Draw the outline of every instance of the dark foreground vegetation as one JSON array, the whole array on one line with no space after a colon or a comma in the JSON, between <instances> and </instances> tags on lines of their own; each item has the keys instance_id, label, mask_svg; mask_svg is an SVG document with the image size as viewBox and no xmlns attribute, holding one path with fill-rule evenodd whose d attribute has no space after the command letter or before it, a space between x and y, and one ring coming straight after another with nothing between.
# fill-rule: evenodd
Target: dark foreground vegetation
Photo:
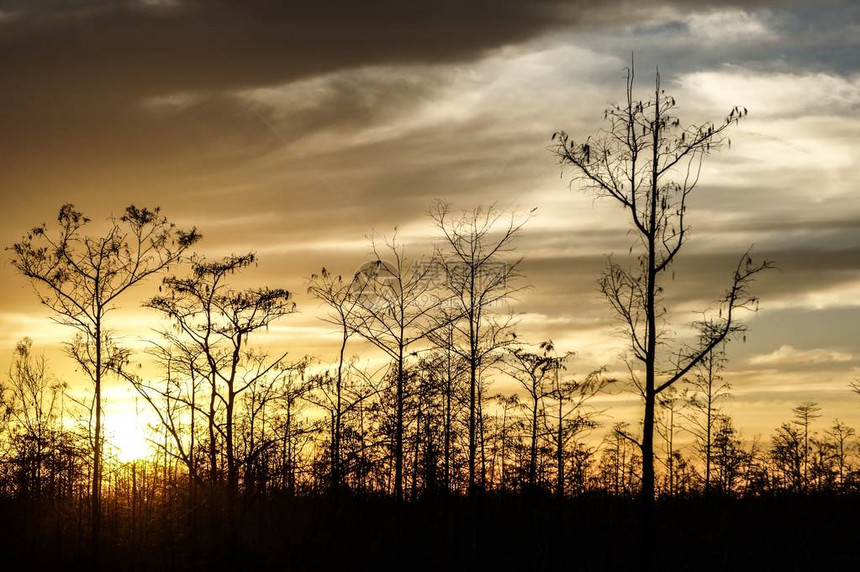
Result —
<instances>
[{"instance_id":1,"label":"dark foreground vegetation","mask_svg":"<svg viewBox=\"0 0 860 572\"><path fill-rule=\"evenodd\" d=\"M460 570L629 570L642 568L636 537L632 536L639 518L639 503L632 499L590 495L559 502L551 496L491 495L473 502L460 498L430 498L398 507L389 499L321 496L293 498L264 496L242 504L237 529L231 533L224 517L201 505L190 513L187 504L177 503L152 512L134 522L126 510L105 517L99 567L105 570ZM656 537L671 542L671 549L658 552L654 570L820 570L852 569L860 555L856 522L860 496L808 496L780 495L745 499L690 498L658 501ZM86 543L85 506L36 506L8 500L2 502L2 552L6 570L91 570L95 565Z\"/></svg>"}]
</instances>

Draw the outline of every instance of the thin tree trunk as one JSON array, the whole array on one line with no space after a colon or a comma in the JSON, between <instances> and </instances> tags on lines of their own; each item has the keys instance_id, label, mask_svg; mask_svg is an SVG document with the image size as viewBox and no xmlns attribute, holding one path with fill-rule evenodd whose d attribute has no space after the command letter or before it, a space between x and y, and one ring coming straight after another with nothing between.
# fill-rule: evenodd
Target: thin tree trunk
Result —
<instances>
[{"instance_id":1,"label":"thin tree trunk","mask_svg":"<svg viewBox=\"0 0 860 572\"><path fill-rule=\"evenodd\" d=\"M404 369L403 365L404 353L403 343L400 343L398 349L396 401L395 453L394 495L397 502L403 501L403 431L404 387ZM401 330L401 340L403 339Z\"/></svg>"},{"instance_id":2,"label":"thin tree trunk","mask_svg":"<svg viewBox=\"0 0 860 572\"><path fill-rule=\"evenodd\" d=\"M102 410L102 400L101 395L102 385L102 339L101 322L98 318L95 325L96 360L95 367L95 418L93 464L91 491L91 529L94 557L95 561L98 561L100 537L101 513L101 476L102 454L102 428L101 424ZM96 312L100 316L100 308Z\"/></svg>"},{"instance_id":3,"label":"thin tree trunk","mask_svg":"<svg viewBox=\"0 0 860 572\"><path fill-rule=\"evenodd\" d=\"M413 462L411 486L411 499L413 502L417 499L419 466L419 455L421 443L420 440L420 436L422 416L420 394L416 419L416 424L414 444Z\"/></svg>"},{"instance_id":4,"label":"thin tree trunk","mask_svg":"<svg viewBox=\"0 0 860 572\"><path fill-rule=\"evenodd\" d=\"M713 414L713 354L708 355L708 387L706 423L706 445L705 490L706 496L710 491L712 457L712 436Z\"/></svg>"},{"instance_id":5,"label":"thin tree trunk","mask_svg":"<svg viewBox=\"0 0 860 572\"><path fill-rule=\"evenodd\" d=\"M564 454L563 431L563 401L561 391L559 387L559 409L557 421L557 473L556 494L559 500L563 499L564 495ZM558 372L556 368L556 384L558 387Z\"/></svg>"},{"instance_id":6,"label":"thin tree trunk","mask_svg":"<svg viewBox=\"0 0 860 572\"><path fill-rule=\"evenodd\" d=\"M642 559L646 568L653 565L655 530L654 498L655 494L654 453L654 435L656 392L657 314L656 302L657 276L656 245L657 212L659 197L658 179L660 100L658 75L656 91L654 118L652 125L652 157L650 191L649 217L646 236L648 245L647 263L646 306L647 329L646 336L646 356L645 407L643 423L642 452L642 485L641 489L642 509ZM632 99L628 103L632 107Z\"/></svg>"},{"instance_id":7,"label":"thin tree trunk","mask_svg":"<svg viewBox=\"0 0 860 572\"><path fill-rule=\"evenodd\" d=\"M228 387L228 397L225 412L226 417L225 422L226 457L227 467L227 508L228 524L232 527L234 520L235 503L238 491L237 474L233 443L233 413L235 396L232 381Z\"/></svg>"},{"instance_id":8,"label":"thin tree trunk","mask_svg":"<svg viewBox=\"0 0 860 572\"><path fill-rule=\"evenodd\" d=\"M468 437L469 441L468 462L469 494L473 494L475 486L476 460L477 447L476 434L476 402L477 366L474 345L474 340L471 340L472 348L470 359L470 377L469 400L469 418ZM474 336L471 332L469 336Z\"/></svg>"},{"instance_id":9,"label":"thin tree trunk","mask_svg":"<svg viewBox=\"0 0 860 572\"><path fill-rule=\"evenodd\" d=\"M480 445L481 463L481 474L480 476L481 488L482 494L486 489L486 481L487 475L486 464L485 431L483 411L482 407L483 403L483 393L479 388L477 407Z\"/></svg>"},{"instance_id":10,"label":"thin tree trunk","mask_svg":"<svg viewBox=\"0 0 860 572\"><path fill-rule=\"evenodd\" d=\"M506 489L506 476L507 432L507 414L508 410L506 405L503 410L503 412L501 442L501 455L500 478L500 489L504 492Z\"/></svg>"},{"instance_id":11,"label":"thin tree trunk","mask_svg":"<svg viewBox=\"0 0 860 572\"><path fill-rule=\"evenodd\" d=\"M215 402L217 393L215 372L213 370L211 374L212 377L209 404L208 427L209 443L210 483L214 486L218 481L218 466L215 421Z\"/></svg>"},{"instance_id":12,"label":"thin tree trunk","mask_svg":"<svg viewBox=\"0 0 860 572\"><path fill-rule=\"evenodd\" d=\"M452 421L451 416L452 385L451 372L451 358L449 351L447 360L448 366L445 395L445 410L444 433L444 483L445 491L449 492L451 488L451 472L450 468L451 460L451 435L452 429L451 425Z\"/></svg>"},{"instance_id":13,"label":"thin tree trunk","mask_svg":"<svg viewBox=\"0 0 860 572\"><path fill-rule=\"evenodd\" d=\"M342 343L340 348L336 384L336 404L332 450L332 487L335 491L340 487L341 475L341 434L342 412L342 373L345 353L348 336L348 332L345 328L343 332Z\"/></svg>"},{"instance_id":14,"label":"thin tree trunk","mask_svg":"<svg viewBox=\"0 0 860 572\"><path fill-rule=\"evenodd\" d=\"M529 471L528 475L529 487L533 489L535 486L536 480L537 458L537 442L538 408L538 399L536 391L532 394L533 402L531 425L531 439L529 465Z\"/></svg>"}]
</instances>

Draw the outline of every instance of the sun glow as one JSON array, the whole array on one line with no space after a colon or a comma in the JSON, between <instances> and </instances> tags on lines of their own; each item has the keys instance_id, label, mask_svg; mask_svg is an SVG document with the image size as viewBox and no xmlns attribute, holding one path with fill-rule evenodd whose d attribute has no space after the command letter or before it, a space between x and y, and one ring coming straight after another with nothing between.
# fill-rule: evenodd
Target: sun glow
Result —
<instances>
[{"instance_id":1,"label":"sun glow","mask_svg":"<svg viewBox=\"0 0 860 572\"><path fill-rule=\"evenodd\" d=\"M107 447L110 452L109 456L114 456L118 462L124 463L142 459L152 456L154 452L153 446L148 437L147 422L143 417L133 411L129 414L122 414L106 415L106 431Z\"/></svg>"}]
</instances>

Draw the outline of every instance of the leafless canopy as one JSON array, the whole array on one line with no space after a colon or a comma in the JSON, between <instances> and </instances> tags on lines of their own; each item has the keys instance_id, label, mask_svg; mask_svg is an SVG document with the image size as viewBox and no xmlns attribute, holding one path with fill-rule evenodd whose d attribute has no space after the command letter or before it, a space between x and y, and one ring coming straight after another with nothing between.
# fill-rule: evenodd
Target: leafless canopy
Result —
<instances>
[{"instance_id":1,"label":"leafless canopy","mask_svg":"<svg viewBox=\"0 0 860 572\"><path fill-rule=\"evenodd\" d=\"M589 193L616 201L629 214L633 233L637 241L635 263L629 266L619 264L611 256L600 282L600 291L615 311L629 340L629 352L638 364L627 364L633 381L640 390L645 401L643 428L643 498L650 503L653 498L653 443L654 411L657 395L679 381L731 334L738 331L737 312L743 309L755 309L757 301L749 289L756 276L772 266L769 261L753 262L749 250L741 256L715 316L707 316L697 325L705 341L694 348L669 349L668 309L665 302L664 279L689 236L687 213L688 198L698 185L704 157L728 143L725 131L748 115L744 107L734 107L723 121L683 127L675 114L676 101L662 89L658 72L652 98L644 101L634 98L632 67L628 70L625 103L608 108L603 115L608 126L584 141L575 141L562 131L555 133L553 150L563 166L573 169L572 183L579 182Z\"/></svg>"},{"instance_id":2,"label":"leafless canopy","mask_svg":"<svg viewBox=\"0 0 860 572\"><path fill-rule=\"evenodd\" d=\"M110 217L105 235L95 236L86 234L89 219L68 203L61 207L57 219L59 231L50 234L45 224L34 228L12 247L14 254L13 264L18 271L30 280L41 303L53 311L53 320L76 329L77 335L67 346L68 351L94 383L90 435L93 454L92 489L92 535L95 540L99 537L102 440L102 376L106 371L117 368L126 358L126 353L113 342L103 320L124 293L150 276L161 271L181 258L185 250L201 238L196 229L180 230L161 215L158 208L152 210L131 205L120 218Z\"/></svg>"}]
</instances>

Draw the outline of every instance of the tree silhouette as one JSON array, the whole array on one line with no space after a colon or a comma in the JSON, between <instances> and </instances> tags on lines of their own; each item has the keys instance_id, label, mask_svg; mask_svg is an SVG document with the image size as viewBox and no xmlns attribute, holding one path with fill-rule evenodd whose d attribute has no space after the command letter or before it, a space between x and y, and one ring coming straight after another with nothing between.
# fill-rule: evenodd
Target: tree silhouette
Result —
<instances>
[{"instance_id":1,"label":"tree silhouette","mask_svg":"<svg viewBox=\"0 0 860 572\"><path fill-rule=\"evenodd\" d=\"M188 472L190 495L195 497L195 485L202 480L196 453L198 443L197 420L200 407L198 399L200 388L205 379L200 373L198 362L202 357L202 351L189 344L182 344L177 336L170 332L163 332L164 343L154 342L149 351L162 374L162 379L151 379L137 375L127 365L119 369L119 373L129 381L138 393L157 415L161 428L172 441L170 445L159 443L165 454L177 456L185 465Z\"/></svg>"},{"instance_id":2,"label":"tree silhouette","mask_svg":"<svg viewBox=\"0 0 860 572\"><path fill-rule=\"evenodd\" d=\"M50 233L44 224L34 228L11 247L14 252L13 266L31 281L41 303L54 313L54 320L75 330L75 339L67 345L67 350L94 384L94 395L91 415L94 427L92 431L91 530L94 546L98 545L100 534L100 509L103 449L102 418L102 385L104 375L126 357L125 352L114 343L105 322L107 315L116 309L118 300L131 288L180 259L186 249L199 240L200 236L194 228L188 231L178 229L163 216L157 208L153 210L129 205L121 217L108 219L108 229L100 236L85 235L90 220L70 204L61 206L57 219L57 233Z\"/></svg>"},{"instance_id":3,"label":"tree silhouette","mask_svg":"<svg viewBox=\"0 0 860 572\"><path fill-rule=\"evenodd\" d=\"M543 417L548 441L555 450L556 476L556 496L560 499L564 498L565 480L565 460L569 442L578 445L576 438L586 431L599 426L595 419L597 412L588 407L588 402L615 380L606 377L604 368L590 373L583 379L579 380L562 377L560 372L566 368L566 362L575 354L567 352L559 356L552 341L548 340L540 344L544 356L550 359L550 365L552 372L548 389L543 397L547 414ZM582 456L584 450L580 446L569 452L574 456Z\"/></svg>"},{"instance_id":4,"label":"tree silhouette","mask_svg":"<svg viewBox=\"0 0 860 572\"><path fill-rule=\"evenodd\" d=\"M676 469L676 462L680 453L675 449L675 434L678 427L676 417L682 416L682 410L686 403L685 396L672 387L662 393L658 400L659 407L665 411L665 417L656 416L656 430L663 437L666 448L666 493L670 496L675 495Z\"/></svg>"},{"instance_id":5,"label":"tree silhouette","mask_svg":"<svg viewBox=\"0 0 860 572\"><path fill-rule=\"evenodd\" d=\"M529 458L527 472L527 486L533 489L536 485L536 480L538 456L538 441L541 435L539 419L543 417L542 402L549 388L547 387L548 377L555 368L554 358L538 353L527 352L523 347L514 347L507 350L504 362L506 373L516 380L521 387L526 391L528 398L527 402L529 435Z\"/></svg>"},{"instance_id":6,"label":"tree silhouette","mask_svg":"<svg viewBox=\"0 0 860 572\"><path fill-rule=\"evenodd\" d=\"M514 413L523 407L517 394L509 396L502 394L497 394L493 398L501 408L501 419L498 424L499 426L498 434L500 442L499 451L499 477L497 481L499 489L503 492L507 491L509 478L508 469L508 459L512 446L512 434L515 434L521 423L516 418Z\"/></svg>"},{"instance_id":7,"label":"tree silhouette","mask_svg":"<svg viewBox=\"0 0 860 572\"><path fill-rule=\"evenodd\" d=\"M643 380L632 363L629 370L644 402L642 433L642 498L647 508L653 503L655 486L654 457L655 408L659 394L679 381L737 328L737 310L755 307L756 300L748 290L755 276L772 265L768 262L754 263L747 252L742 255L721 305L719 317L704 321L700 332L708 338L692 352L678 352L668 347L669 335L664 287L665 277L671 277L673 263L689 237L687 214L688 199L697 186L704 157L723 146L726 130L746 116L746 109L736 106L720 124L708 123L683 128L674 114L677 102L661 88L658 72L652 98L640 102L633 95L634 72L628 68L625 103L607 108L604 116L608 124L607 128L581 142L573 140L563 131L553 134L556 145L552 148L562 165L574 170L574 179L597 196L613 199L629 214L636 239L636 265L625 267L610 258L600 282L601 292L616 312L629 337L629 350L643 372Z\"/></svg>"},{"instance_id":8,"label":"tree silhouette","mask_svg":"<svg viewBox=\"0 0 860 572\"><path fill-rule=\"evenodd\" d=\"M367 395L363 390L353 387L347 388L352 397L348 404L344 403L345 382L346 352L348 340L356 332L353 327L362 308L361 301L370 282L362 280L344 281L340 275L333 275L323 268L319 274L312 274L308 283L308 292L329 307L329 314L323 318L327 322L336 326L340 337L336 375L332 378L324 376L319 379L325 383L318 385L323 393L326 408L331 412L331 469L332 489L337 490L341 483L342 466L341 445L343 416L348 410L357 406Z\"/></svg>"},{"instance_id":9,"label":"tree silhouette","mask_svg":"<svg viewBox=\"0 0 860 572\"><path fill-rule=\"evenodd\" d=\"M639 475L641 471L641 444L630 434L626 421L615 424L610 432L604 437L603 450L600 465L600 479L604 489L618 496L630 496L641 489L641 479Z\"/></svg>"},{"instance_id":10,"label":"tree silhouette","mask_svg":"<svg viewBox=\"0 0 860 572\"><path fill-rule=\"evenodd\" d=\"M805 446L803 432L795 427L794 423L783 423L772 436L771 443L770 457L772 461L772 477L785 488L797 493L805 490L804 468L805 464Z\"/></svg>"},{"instance_id":11,"label":"tree silhouette","mask_svg":"<svg viewBox=\"0 0 860 572\"><path fill-rule=\"evenodd\" d=\"M225 282L228 276L255 263L255 254L231 256L212 263L197 255L192 260L190 277L172 276L164 279L165 293L150 300L146 305L161 312L171 319L181 334L171 338L184 354L200 355L199 361L192 366L206 378L210 388L208 409L202 409L208 420L210 476L216 480L218 473L218 437L223 438L227 469L228 511L231 524L238 489L240 461L236 455L235 422L237 398L247 390L273 376L278 377L290 369L285 364L286 352L272 358L248 346L249 335L269 327L273 322L296 311L288 290L267 288L234 290ZM217 422L217 412L223 406L224 424Z\"/></svg>"},{"instance_id":12,"label":"tree silhouette","mask_svg":"<svg viewBox=\"0 0 860 572\"><path fill-rule=\"evenodd\" d=\"M807 401L792 409L794 416L792 423L800 428L802 439L802 480L804 489L808 488L809 484L810 432L810 426L813 421L820 417L820 408L817 402Z\"/></svg>"},{"instance_id":13,"label":"tree silhouette","mask_svg":"<svg viewBox=\"0 0 860 572\"><path fill-rule=\"evenodd\" d=\"M354 280L360 284L352 287L360 292L357 311L349 313L350 328L387 355L393 362L396 369L395 381L394 476L394 496L398 501L403 499L403 456L405 384L405 362L410 346L426 338L440 323L430 317L438 310L436 299L430 296L434 285L430 278L431 264L416 263L407 258L396 237L386 244L385 255L391 259L387 262L381 258L380 248L374 245L373 249L376 260L364 267Z\"/></svg>"},{"instance_id":14,"label":"tree silhouette","mask_svg":"<svg viewBox=\"0 0 860 572\"><path fill-rule=\"evenodd\" d=\"M58 380L49 369L44 355L33 355L31 338L23 338L16 346L8 377L8 389L2 397L3 409L10 414L16 425L6 444L17 450L14 454L22 470L18 481L37 502L41 498L44 487L44 475L46 467L57 453L57 445L64 431L61 420L64 395L68 385ZM56 477L52 473L50 481Z\"/></svg>"},{"instance_id":15,"label":"tree silhouette","mask_svg":"<svg viewBox=\"0 0 860 572\"><path fill-rule=\"evenodd\" d=\"M452 325L453 330L439 329L448 337L436 336L436 344L449 347L466 361L469 369L468 472L468 485L470 493L475 491L480 405L478 399L482 392L480 377L483 368L491 364L499 350L513 341L511 337L512 318L496 308L522 288L513 283L519 276L520 259L509 260L514 242L526 221L518 221L512 216L504 223L496 225L501 216L492 209L479 208L456 215L452 213L450 204L438 200L429 212L442 236L438 259L450 303L444 318Z\"/></svg>"},{"instance_id":16,"label":"tree silhouette","mask_svg":"<svg viewBox=\"0 0 860 572\"><path fill-rule=\"evenodd\" d=\"M734 492L743 470L744 465L749 461L750 455L743 447L741 440L730 417L719 413L713 421L711 451L711 462L714 469L719 492L724 495L728 495ZM711 490L706 481L706 492Z\"/></svg>"},{"instance_id":17,"label":"tree silhouette","mask_svg":"<svg viewBox=\"0 0 860 572\"><path fill-rule=\"evenodd\" d=\"M456 327L454 322L445 319L443 313L443 325L431 332L429 337L435 348L430 357L423 360L424 365L436 370L441 382L443 442L443 487L446 492L451 492L454 467L457 447L456 438L458 432L456 427L462 408L463 385L465 374L468 370L468 365L455 346Z\"/></svg>"},{"instance_id":18,"label":"tree silhouette","mask_svg":"<svg viewBox=\"0 0 860 572\"><path fill-rule=\"evenodd\" d=\"M380 391L372 375L365 375L352 363L346 363L333 375L327 371L312 377L309 391L304 396L305 400L327 412L329 418L330 476L332 491L337 492L342 485L345 474L344 463L343 436L348 428L346 424L347 416L355 412L368 400Z\"/></svg>"},{"instance_id":19,"label":"tree silhouette","mask_svg":"<svg viewBox=\"0 0 860 572\"><path fill-rule=\"evenodd\" d=\"M704 483L706 495L710 489L711 481L712 453L717 420L720 414L719 403L730 396L730 383L721 375L726 363L725 342L705 355L692 371L692 376L686 380L689 391L688 401L691 411L684 416L689 422L689 430L695 438L704 463ZM700 344L707 344L710 340L710 334L700 335Z\"/></svg>"},{"instance_id":20,"label":"tree silhouette","mask_svg":"<svg viewBox=\"0 0 860 572\"><path fill-rule=\"evenodd\" d=\"M836 463L839 486L842 490L845 486L845 479L848 466L847 458L848 456L850 439L856 436L856 431L851 427L836 418L827 434L833 445L834 455Z\"/></svg>"}]
</instances>

